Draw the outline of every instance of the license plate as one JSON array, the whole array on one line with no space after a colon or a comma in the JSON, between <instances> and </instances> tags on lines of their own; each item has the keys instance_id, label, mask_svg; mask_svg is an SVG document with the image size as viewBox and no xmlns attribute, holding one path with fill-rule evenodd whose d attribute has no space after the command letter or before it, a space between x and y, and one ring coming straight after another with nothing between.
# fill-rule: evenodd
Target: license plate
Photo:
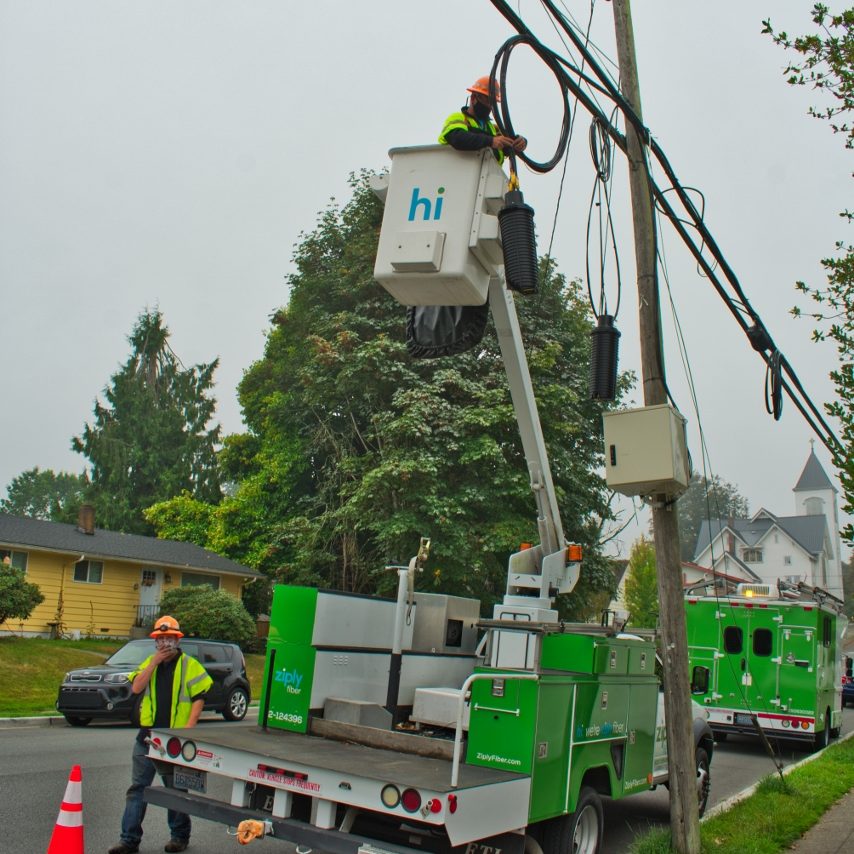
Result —
<instances>
[{"instance_id":1,"label":"license plate","mask_svg":"<svg viewBox=\"0 0 854 854\"><path fill-rule=\"evenodd\" d=\"M207 772L194 769L176 768L174 775L174 788L201 793L206 793L206 782Z\"/></svg>"},{"instance_id":2,"label":"license plate","mask_svg":"<svg viewBox=\"0 0 854 854\"><path fill-rule=\"evenodd\" d=\"M735 713L735 721L736 725L753 726L753 721L752 716L747 714Z\"/></svg>"}]
</instances>

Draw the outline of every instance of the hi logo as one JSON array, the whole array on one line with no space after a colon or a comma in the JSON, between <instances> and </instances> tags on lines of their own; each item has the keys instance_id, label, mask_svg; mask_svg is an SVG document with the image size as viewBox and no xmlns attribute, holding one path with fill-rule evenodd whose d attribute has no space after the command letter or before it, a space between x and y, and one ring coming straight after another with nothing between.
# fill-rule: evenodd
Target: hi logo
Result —
<instances>
[{"instance_id":1,"label":"hi logo","mask_svg":"<svg viewBox=\"0 0 854 854\"><path fill-rule=\"evenodd\" d=\"M420 212L422 221L435 220L439 220L441 216L443 200L442 195L445 191L445 187L439 187L436 192L437 194L435 199L431 199L426 196L421 196L421 187L413 187L410 206L408 217L408 221L412 222L416 219L416 215Z\"/></svg>"},{"instance_id":2,"label":"hi logo","mask_svg":"<svg viewBox=\"0 0 854 854\"><path fill-rule=\"evenodd\" d=\"M298 694L302 691L300 687L304 676L295 670L291 671L284 669L274 674L274 681L283 684L287 692L293 694Z\"/></svg>"}]
</instances>

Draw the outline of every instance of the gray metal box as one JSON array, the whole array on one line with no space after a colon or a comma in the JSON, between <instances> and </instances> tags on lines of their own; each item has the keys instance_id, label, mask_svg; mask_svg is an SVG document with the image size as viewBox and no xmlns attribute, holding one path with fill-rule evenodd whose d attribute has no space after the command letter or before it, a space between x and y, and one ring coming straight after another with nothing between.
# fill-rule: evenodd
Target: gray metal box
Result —
<instances>
[{"instance_id":1,"label":"gray metal box","mask_svg":"<svg viewBox=\"0 0 854 854\"><path fill-rule=\"evenodd\" d=\"M685 419L676 409L666 404L605 413L603 417L606 475L606 481L609 487L622 494L630 496L659 494L678 495L687 489L690 476L685 430Z\"/></svg>"},{"instance_id":2,"label":"gray metal box","mask_svg":"<svg viewBox=\"0 0 854 854\"><path fill-rule=\"evenodd\" d=\"M475 650L477 642L477 630L476 625L479 619L479 602L473 599L439 594L422 593L418 592L415 596L415 614L411 650L440 653L458 653L471 655Z\"/></svg>"}]
</instances>

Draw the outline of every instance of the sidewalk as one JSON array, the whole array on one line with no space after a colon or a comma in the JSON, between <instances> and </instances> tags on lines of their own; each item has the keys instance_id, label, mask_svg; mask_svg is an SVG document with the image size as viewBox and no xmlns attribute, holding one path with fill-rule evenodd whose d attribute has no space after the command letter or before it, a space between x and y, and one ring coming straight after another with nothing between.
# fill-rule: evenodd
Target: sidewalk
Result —
<instances>
[{"instance_id":1,"label":"sidewalk","mask_svg":"<svg viewBox=\"0 0 854 854\"><path fill-rule=\"evenodd\" d=\"M854 851L854 789L852 789L829 809L825 814L800 840L793 844L789 850L798 854L835 854Z\"/></svg>"}]
</instances>

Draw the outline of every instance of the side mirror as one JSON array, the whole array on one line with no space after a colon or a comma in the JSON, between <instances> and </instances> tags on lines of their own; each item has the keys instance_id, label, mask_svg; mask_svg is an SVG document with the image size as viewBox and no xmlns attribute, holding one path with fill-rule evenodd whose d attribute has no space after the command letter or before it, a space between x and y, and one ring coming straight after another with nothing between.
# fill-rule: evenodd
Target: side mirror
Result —
<instances>
[{"instance_id":1,"label":"side mirror","mask_svg":"<svg viewBox=\"0 0 854 854\"><path fill-rule=\"evenodd\" d=\"M702 666L695 666L692 673L691 690L691 694L705 694L708 692L709 680L709 668Z\"/></svg>"}]
</instances>

